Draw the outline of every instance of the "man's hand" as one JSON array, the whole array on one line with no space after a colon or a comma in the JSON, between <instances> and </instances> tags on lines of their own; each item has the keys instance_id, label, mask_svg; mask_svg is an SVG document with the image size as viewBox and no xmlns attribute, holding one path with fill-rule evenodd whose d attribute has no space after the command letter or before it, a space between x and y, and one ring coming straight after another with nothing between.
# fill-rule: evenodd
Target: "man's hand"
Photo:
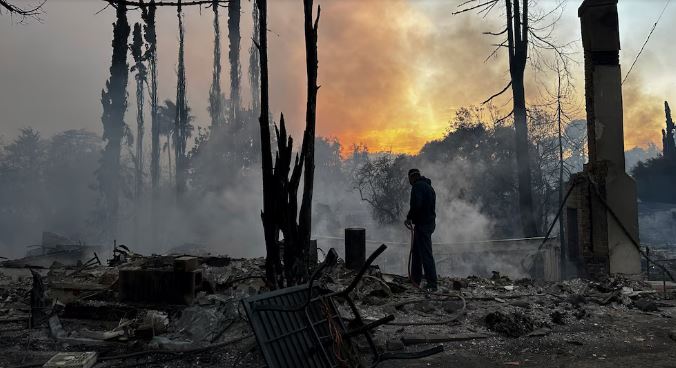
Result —
<instances>
[{"instance_id":1,"label":"man's hand","mask_svg":"<svg viewBox=\"0 0 676 368\"><path fill-rule=\"evenodd\" d=\"M408 229L412 229L413 225L412 221L410 219L406 219L404 223L405 225Z\"/></svg>"}]
</instances>

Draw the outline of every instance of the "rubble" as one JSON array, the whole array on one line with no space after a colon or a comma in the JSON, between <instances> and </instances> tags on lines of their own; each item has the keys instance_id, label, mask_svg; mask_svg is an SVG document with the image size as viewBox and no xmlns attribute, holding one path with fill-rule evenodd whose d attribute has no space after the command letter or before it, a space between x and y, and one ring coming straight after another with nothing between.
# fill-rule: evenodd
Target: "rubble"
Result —
<instances>
[{"instance_id":1,"label":"rubble","mask_svg":"<svg viewBox=\"0 0 676 368\"><path fill-rule=\"evenodd\" d=\"M507 313L496 311L497 312L492 312L486 315L485 322L488 329L505 335L511 337L517 337L528 334L534 330L535 322L529 317L519 312Z\"/></svg>"},{"instance_id":2,"label":"rubble","mask_svg":"<svg viewBox=\"0 0 676 368\"><path fill-rule=\"evenodd\" d=\"M94 352L98 354L96 367L110 367L128 364L149 365L160 362L168 368L192 366L197 361L203 366L260 367L264 362L240 300L266 293L263 259L235 259L210 255L197 257L180 254L172 256L142 256L125 247L114 262L104 262L80 269L55 262L47 268L22 269L0 268L0 325L8 342L0 344L0 366L7 367L45 363L57 353ZM651 283L617 277L596 281L577 279L555 282L525 279L514 280L497 272L492 277L440 278L438 293L427 293L415 288L406 277L382 273L377 266L370 266L350 295L365 325L375 324L373 342L378 354L403 354L431 348L443 343L445 352L424 361L472 366L466 359L481 359L482 364L529 361L536 366L546 365L553 354L566 361L603 358L613 360L613 351L626 358L623 351L641 351L667 357L676 340L671 324L676 308L673 288L657 292ZM160 267L172 272L200 272L203 281L195 286L193 299L183 303L160 301L132 301L121 298L120 270ZM327 290L337 291L345 289L355 277L356 271L347 269L339 259L336 264L326 269L318 284ZM336 300L336 308L349 330L361 326L351 315L349 304ZM367 357L372 351L366 339L355 337L356 353ZM390 315L395 319L383 325L377 323ZM393 361L383 366L405 367ZM34 322L35 328L27 329L29 318Z\"/></svg>"},{"instance_id":3,"label":"rubble","mask_svg":"<svg viewBox=\"0 0 676 368\"><path fill-rule=\"evenodd\" d=\"M45 363L44 368L88 368L93 367L97 360L97 354L94 352L83 352L81 353L59 353L53 356L50 360Z\"/></svg>"},{"instance_id":4,"label":"rubble","mask_svg":"<svg viewBox=\"0 0 676 368\"><path fill-rule=\"evenodd\" d=\"M92 258L98 258L95 252L100 252L103 247L96 245L88 245L69 239L62 235L50 232L43 232L41 244L28 246L28 250L26 256L22 258L14 260L8 260L0 263L1 267L12 268L23 268L27 267L36 268L47 268L56 262L65 266L82 268L92 265Z\"/></svg>"}]
</instances>

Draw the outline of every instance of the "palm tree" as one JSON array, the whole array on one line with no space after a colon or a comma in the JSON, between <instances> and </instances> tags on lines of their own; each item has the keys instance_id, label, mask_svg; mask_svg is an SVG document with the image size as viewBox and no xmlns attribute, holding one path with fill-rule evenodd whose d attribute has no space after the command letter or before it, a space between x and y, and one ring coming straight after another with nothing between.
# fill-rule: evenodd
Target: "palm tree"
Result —
<instances>
[{"instance_id":1,"label":"palm tree","mask_svg":"<svg viewBox=\"0 0 676 368\"><path fill-rule=\"evenodd\" d=\"M176 105L171 99L166 99L163 105L158 106L158 118L159 134L166 137L166 141L163 146L162 150L167 152L168 161L169 163L169 175L170 185L173 176L172 173L171 143L174 137L176 113ZM188 116L187 121L187 136L191 137L194 127L192 123L194 120L194 116L190 114L191 108L187 107L187 112Z\"/></svg>"}]
</instances>

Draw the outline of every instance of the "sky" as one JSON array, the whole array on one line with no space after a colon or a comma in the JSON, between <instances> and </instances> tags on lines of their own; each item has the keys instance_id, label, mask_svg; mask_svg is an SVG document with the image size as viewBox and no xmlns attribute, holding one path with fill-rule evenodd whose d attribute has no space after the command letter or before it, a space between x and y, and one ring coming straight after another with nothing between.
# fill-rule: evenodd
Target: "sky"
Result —
<instances>
[{"instance_id":1,"label":"sky","mask_svg":"<svg viewBox=\"0 0 676 368\"><path fill-rule=\"evenodd\" d=\"M346 150L354 144L364 144L372 151L417 152L425 142L443 137L456 110L462 106L476 105L504 87L508 80L506 53L488 59L496 39L481 32L501 30L501 8L485 18L473 12L453 16L459 0L319 0L322 8L319 30L319 85L317 131L319 135L339 139ZM48 0L42 21L19 24L5 14L0 16L0 136L4 141L11 140L22 127L32 126L46 136L68 129L87 129L98 133L102 132L100 94L109 73L114 10L98 0ZM625 138L626 149L661 143L660 129L664 124L663 101L669 100L676 104L676 52L672 37L676 29L676 3L668 8L624 86ZM304 124L306 88L302 0L269 0L270 97L272 110L277 118L282 111L294 135L299 135ZM213 39L211 10L194 7L186 11L186 59L188 100L199 125L208 126L207 104L211 74ZM625 75L666 2L662 0L620 0L619 10L622 50L619 58ZM552 35L558 44L570 44L572 82L575 89L571 101L573 117L583 117L583 78L579 23L576 10L581 1L568 0ZM160 8L158 18L160 99L175 98L178 35L176 13L168 8ZM244 103L251 103L246 75L251 34L251 1L242 0L242 66ZM552 87L553 76L546 71L538 72L531 68L525 77L529 104L541 103L543 91ZM135 125L134 87L130 85L127 124ZM557 6L558 0L538 0L538 9L545 11ZM223 66L223 93L228 94L228 66L224 51ZM227 51L226 18L222 11L222 48ZM509 94L494 101L497 107L505 109L509 102ZM130 22L139 21L139 13L131 11ZM13 0L30 5L34 0Z\"/></svg>"}]
</instances>

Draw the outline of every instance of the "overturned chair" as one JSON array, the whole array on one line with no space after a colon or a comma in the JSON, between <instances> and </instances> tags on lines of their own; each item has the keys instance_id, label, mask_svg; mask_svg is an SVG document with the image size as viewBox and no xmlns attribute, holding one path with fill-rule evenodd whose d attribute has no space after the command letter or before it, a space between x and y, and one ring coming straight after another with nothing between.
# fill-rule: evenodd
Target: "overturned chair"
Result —
<instances>
[{"instance_id":1,"label":"overturned chair","mask_svg":"<svg viewBox=\"0 0 676 368\"><path fill-rule=\"evenodd\" d=\"M326 258L312 275L308 284L277 290L243 299L242 302L268 368L284 368L307 367L311 368L350 367L364 367L369 366L358 353L353 339L363 335L373 356L370 364L373 368L383 361L395 359L418 359L442 352L442 346L416 352L394 353L379 353L370 331L394 320L394 316L390 315L376 321L365 323L349 294L354 290L372 263L388 247L381 245L369 258L347 288L336 292L322 288L314 284L316 280L326 268L336 264L338 256L334 248L329 251ZM337 299L346 301L353 316L353 321L348 328L335 303Z\"/></svg>"}]
</instances>

